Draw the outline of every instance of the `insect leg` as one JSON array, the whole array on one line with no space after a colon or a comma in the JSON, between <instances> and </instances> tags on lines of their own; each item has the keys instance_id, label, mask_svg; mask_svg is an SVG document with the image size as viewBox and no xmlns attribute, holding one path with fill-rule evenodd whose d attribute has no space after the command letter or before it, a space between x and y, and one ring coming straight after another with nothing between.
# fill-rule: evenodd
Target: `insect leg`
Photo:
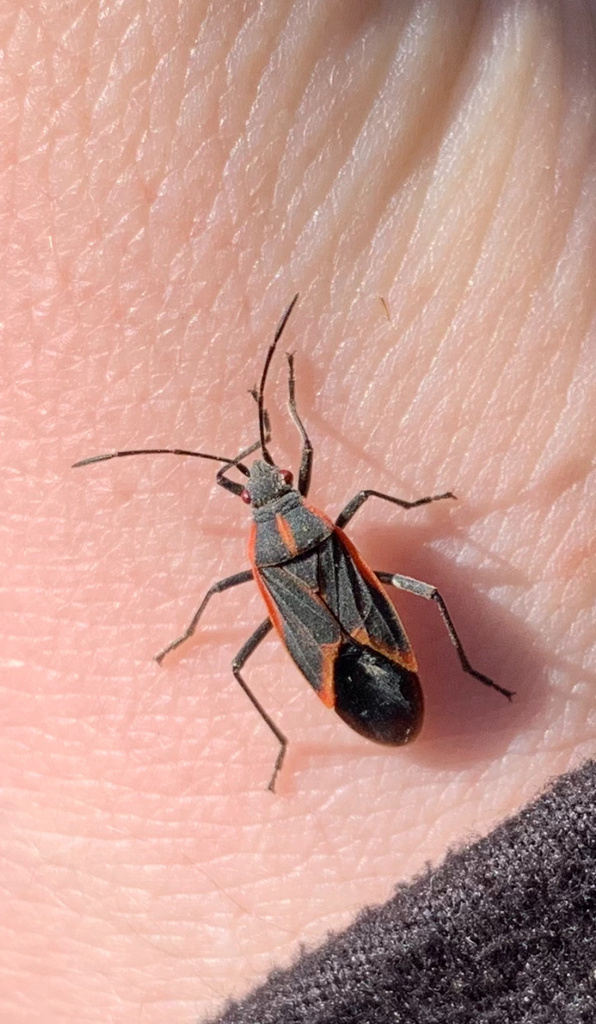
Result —
<instances>
[{"instance_id":1,"label":"insect leg","mask_svg":"<svg viewBox=\"0 0 596 1024\"><path fill-rule=\"evenodd\" d=\"M254 578L251 570L246 570L217 582L208 590L185 632L156 655L155 659L160 665L166 655L183 643L193 635L204 610L210 599L214 594L222 592L235 586L249 581Z\"/></svg>"},{"instance_id":2,"label":"insect leg","mask_svg":"<svg viewBox=\"0 0 596 1024\"><path fill-rule=\"evenodd\" d=\"M275 763L272 775L268 786L268 790L274 791L277 776L282 766L286 752L288 743L287 738L275 724L243 679L240 671L250 656L272 628L271 620L266 618L246 642L234 659L232 665L233 674L249 699L280 744L280 748Z\"/></svg>"},{"instance_id":3,"label":"insect leg","mask_svg":"<svg viewBox=\"0 0 596 1024\"><path fill-rule=\"evenodd\" d=\"M456 500L456 496L451 492L446 492L442 494L421 498L414 501L408 501L371 489L367 489L361 491L351 499L336 519L336 525L341 528L347 524L369 497L375 496L387 501L398 505L407 510L414 508L436 501L448 498Z\"/></svg>"},{"instance_id":4,"label":"insect leg","mask_svg":"<svg viewBox=\"0 0 596 1024\"><path fill-rule=\"evenodd\" d=\"M310 487L313 457L313 446L297 411L295 395L294 357L292 353L287 355L289 370L288 384L289 394L289 412L302 437L302 447L298 486L298 491L302 496L306 496Z\"/></svg>"},{"instance_id":5,"label":"insect leg","mask_svg":"<svg viewBox=\"0 0 596 1024\"><path fill-rule=\"evenodd\" d=\"M264 398L265 385L268 375L270 365L278 343L293 309L298 299L297 293L290 304L285 311L279 324L276 330L273 342L269 348L266 358L257 392L257 399L259 418L259 430L261 442L261 448L263 460L271 466L275 465L267 447L268 439L267 435L268 431L268 426L265 419Z\"/></svg>"},{"instance_id":6,"label":"insect leg","mask_svg":"<svg viewBox=\"0 0 596 1024\"><path fill-rule=\"evenodd\" d=\"M457 651L463 670L484 684L495 689L511 700L514 693L498 685L491 679L473 668L468 659L442 596L434 586L399 574L393 574L386 572L376 572L375 574L380 581L428 600L433 600L437 605L451 641Z\"/></svg>"}]
</instances>

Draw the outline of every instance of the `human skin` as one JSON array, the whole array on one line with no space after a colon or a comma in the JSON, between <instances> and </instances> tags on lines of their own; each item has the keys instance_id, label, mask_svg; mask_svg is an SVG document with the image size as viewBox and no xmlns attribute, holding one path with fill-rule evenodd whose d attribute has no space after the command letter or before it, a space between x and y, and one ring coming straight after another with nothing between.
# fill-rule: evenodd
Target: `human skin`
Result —
<instances>
[{"instance_id":1,"label":"human skin","mask_svg":"<svg viewBox=\"0 0 596 1024\"><path fill-rule=\"evenodd\" d=\"M594 540L595 52L593 4L317 1L313 3L124 3L114 5L4 6L2 154L3 488L0 811L0 1017L4 1023L171 1023L201 1019L327 933L455 846L485 832L594 750ZM318 701L276 639L263 644L244 674L291 743L275 796L266 790L278 746L231 677L230 660L264 614L251 583L215 598L195 638L158 668L151 656L182 631L211 582L245 568L249 509L214 485L214 464L165 456L125 459L70 472L75 460L115 448L177 446L233 455L257 434L252 387L281 312L296 290L301 293L281 348L295 351L299 407L316 447L311 501L333 515L362 486L410 499L451 489L459 498L407 513L373 498L349 526L370 565L429 580L443 593L473 665L517 693L512 704L463 674L434 606L397 594L396 601L418 655L428 710L423 733L408 749L380 748L356 736ZM297 466L299 439L285 412L285 360L274 364L268 397L280 465Z\"/></svg>"}]
</instances>

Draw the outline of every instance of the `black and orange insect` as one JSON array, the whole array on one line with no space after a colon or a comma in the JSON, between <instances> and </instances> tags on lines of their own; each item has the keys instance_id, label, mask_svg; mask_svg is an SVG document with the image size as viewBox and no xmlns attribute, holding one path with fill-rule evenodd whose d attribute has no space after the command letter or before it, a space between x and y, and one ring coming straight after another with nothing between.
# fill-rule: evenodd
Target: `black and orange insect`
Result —
<instances>
[{"instance_id":1,"label":"black and orange insect","mask_svg":"<svg viewBox=\"0 0 596 1024\"><path fill-rule=\"evenodd\" d=\"M377 497L407 509L456 497L450 492L409 501L369 489L358 491L334 521L307 502L314 450L296 408L293 355L288 355L289 412L301 435L302 449L297 488L291 472L277 468L269 450L270 430L264 399L266 382L273 355L298 297L296 295L282 317L267 354L258 389L251 391L258 405L259 439L234 458L180 449L148 449L120 451L88 458L76 463L76 467L127 456L165 453L203 458L223 463L216 475L216 482L252 507L253 520L248 549L251 568L212 584L185 631L155 657L158 662L193 635L211 596L254 579L267 607L267 616L231 662L234 676L280 744L269 787L273 791L289 742L253 693L241 674L245 663L271 629L275 630L299 669L327 707L332 708L352 729L370 740L387 745L403 745L416 738L423 720L423 699L415 656L401 623L381 584L388 584L436 603L464 671L509 698L514 694L471 667L441 594L432 585L395 573L371 570L343 530L369 497ZM246 477L246 484L228 478L232 469ZM259 449L261 454L248 468L243 460Z\"/></svg>"}]
</instances>

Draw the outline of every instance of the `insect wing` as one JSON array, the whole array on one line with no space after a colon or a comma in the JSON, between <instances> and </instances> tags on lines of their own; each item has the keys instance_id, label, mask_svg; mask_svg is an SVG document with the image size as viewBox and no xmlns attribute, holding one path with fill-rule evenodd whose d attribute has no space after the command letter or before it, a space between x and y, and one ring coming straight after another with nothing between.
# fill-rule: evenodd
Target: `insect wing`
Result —
<instances>
[{"instance_id":1,"label":"insect wing","mask_svg":"<svg viewBox=\"0 0 596 1024\"><path fill-rule=\"evenodd\" d=\"M370 647L410 671L417 672L417 664L405 631L393 606L376 576L364 561L355 547L343 531L336 527L332 536L322 551L321 566L322 593L325 603L339 620L346 632L358 643Z\"/></svg>"},{"instance_id":2,"label":"insect wing","mask_svg":"<svg viewBox=\"0 0 596 1024\"><path fill-rule=\"evenodd\" d=\"M368 648L410 672L416 672L416 663L406 635L396 613L375 576L362 560L354 547L341 530L335 528L331 536L311 550L281 565L253 568L254 575L268 608L273 624L298 667L326 705L335 707L336 662L345 652L348 638L352 638L357 649Z\"/></svg>"}]
</instances>

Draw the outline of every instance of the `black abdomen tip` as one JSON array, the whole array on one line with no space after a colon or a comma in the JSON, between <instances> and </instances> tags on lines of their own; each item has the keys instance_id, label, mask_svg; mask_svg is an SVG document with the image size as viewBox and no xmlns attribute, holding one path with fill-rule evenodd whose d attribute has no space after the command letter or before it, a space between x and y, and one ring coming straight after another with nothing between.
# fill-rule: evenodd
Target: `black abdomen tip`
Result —
<instances>
[{"instance_id":1,"label":"black abdomen tip","mask_svg":"<svg viewBox=\"0 0 596 1024\"><path fill-rule=\"evenodd\" d=\"M342 644L335 663L334 681L335 695L335 711L353 730L375 742L390 745L402 745L411 741L419 732L423 718L423 698L418 676L413 672L397 664L372 649L348 641Z\"/></svg>"}]
</instances>

